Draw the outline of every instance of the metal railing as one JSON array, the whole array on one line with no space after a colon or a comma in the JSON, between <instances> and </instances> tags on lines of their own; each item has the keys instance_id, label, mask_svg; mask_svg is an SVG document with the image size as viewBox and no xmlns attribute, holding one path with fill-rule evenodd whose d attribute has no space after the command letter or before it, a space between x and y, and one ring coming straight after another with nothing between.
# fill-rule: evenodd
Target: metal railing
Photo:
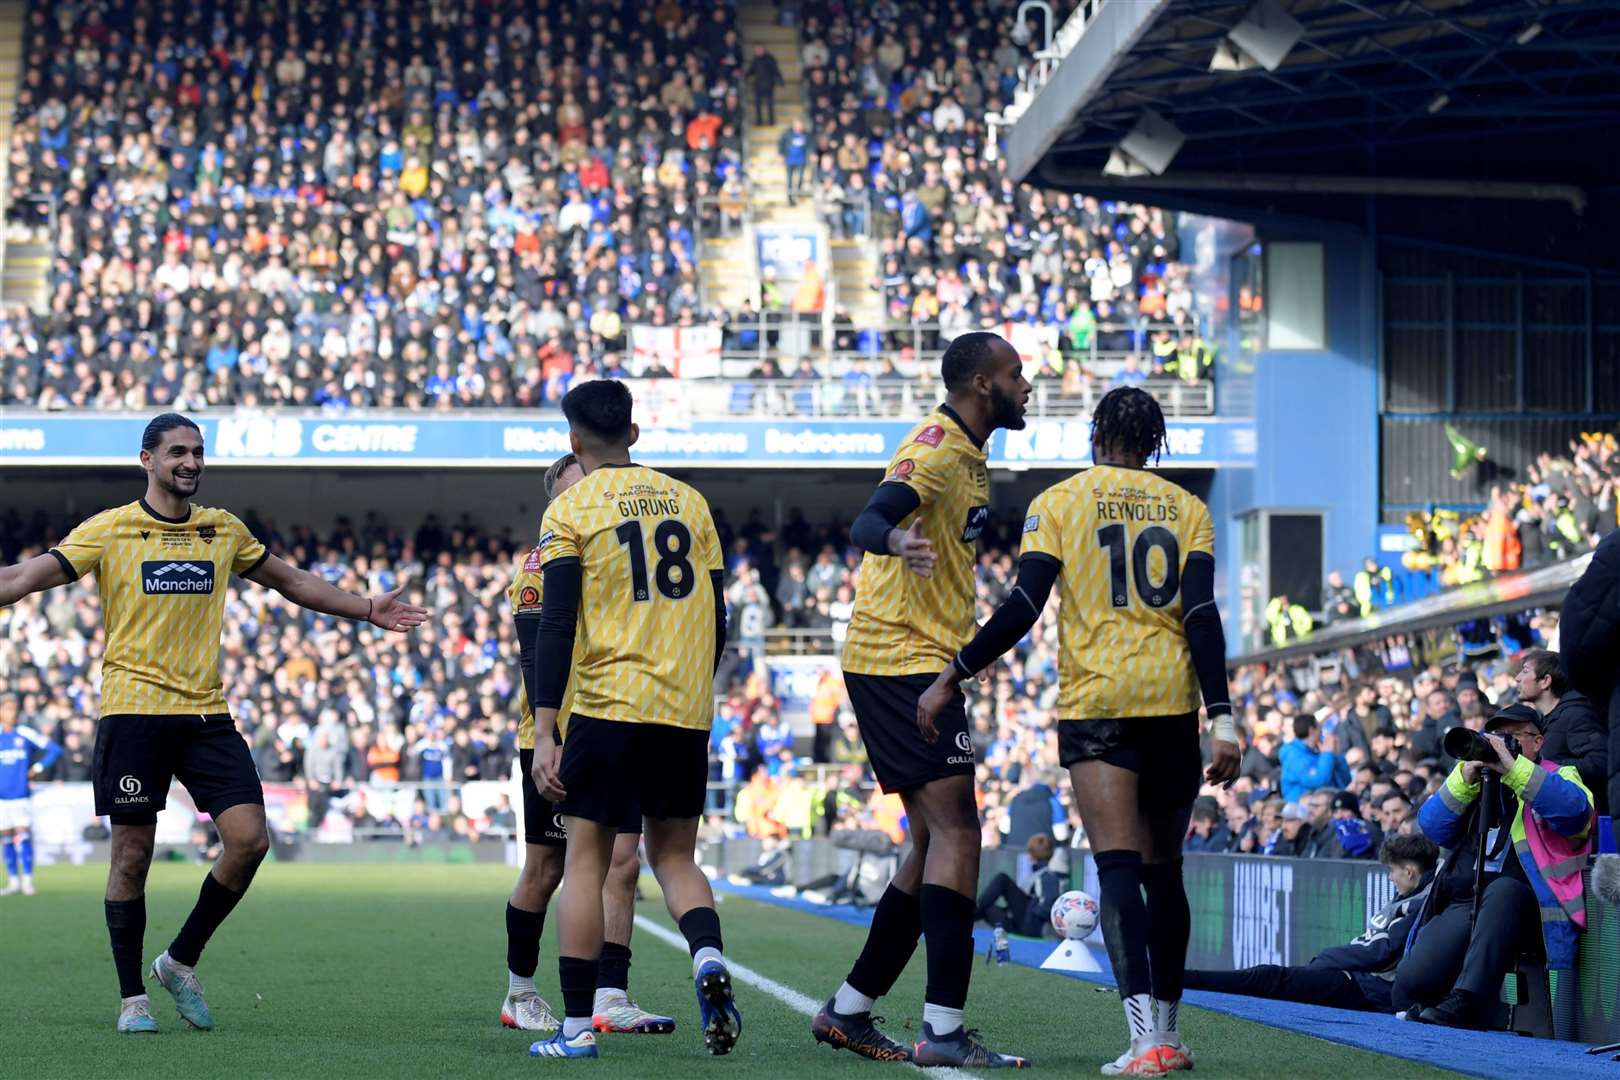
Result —
<instances>
[{"instance_id":1,"label":"metal railing","mask_svg":"<svg viewBox=\"0 0 1620 1080\"><path fill-rule=\"evenodd\" d=\"M792 379L746 379L692 380L681 384L686 410L693 420L733 417L916 417L936 405L944 391L937 379L910 377L892 379L848 376ZM1054 379L1035 380L1027 411L1034 418L1065 418L1089 416L1102 396L1116 384L1107 380L1084 379L1071 386ZM1167 417L1210 416L1214 411L1214 386L1208 382L1185 383L1178 380L1150 380L1138 384L1157 399Z\"/></svg>"}]
</instances>

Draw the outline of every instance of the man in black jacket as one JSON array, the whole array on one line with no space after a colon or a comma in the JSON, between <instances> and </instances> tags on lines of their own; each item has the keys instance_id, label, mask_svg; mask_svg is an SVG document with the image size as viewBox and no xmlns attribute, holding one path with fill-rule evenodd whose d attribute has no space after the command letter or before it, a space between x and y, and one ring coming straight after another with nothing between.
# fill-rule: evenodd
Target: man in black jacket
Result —
<instances>
[{"instance_id":1,"label":"man in black jacket","mask_svg":"<svg viewBox=\"0 0 1620 1080\"><path fill-rule=\"evenodd\" d=\"M1576 765L1584 784L1593 792L1599 815L1608 814L1607 793L1609 762L1607 725L1587 696L1571 688L1557 653L1539 649L1527 651L1515 680L1520 701L1533 706L1545 716L1545 739L1541 752L1544 759L1563 765Z\"/></svg>"},{"instance_id":2,"label":"man in black jacket","mask_svg":"<svg viewBox=\"0 0 1620 1080\"><path fill-rule=\"evenodd\" d=\"M1348 944L1326 949L1305 966L1260 965L1236 971L1186 971L1185 985L1189 989L1207 990L1365 1011L1392 1013L1391 986L1395 969L1401 958L1413 920L1417 917L1432 884L1439 851L1425 836L1390 836L1379 851L1398 896L1370 919L1366 931Z\"/></svg>"},{"instance_id":3,"label":"man in black jacket","mask_svg":"<svg viewBox=\"0 0 1620 1080\"><path fill-rule=\"evenodd\" d=\"M1589 697L1600 717L1606 718L1609 745L1608 808L1620 807L1620 694L1614 693L1616 678L1620 673L1620 531L1606 536L1594 551L1590 564L1566 596L1559 625L1560 657L1572 686Z\"/></svg>"},{"instance_id":4,"label":"man in black jacket","mask_svg":"<svg viewBox=\"0 0 1620 1080\"><path fill-rule=\"evenodd\" d=\"M775 126L774 96L777 88L784 83L784 78L775 57L762 45L756 45L747 72L753 88L756 116L755 123L764 126Z\"/></svg>"},{"instance_id":5,"label":"man in black jacket","mask_svg":"<svg viewBox=\"0 0 1620 1080\"><path fill-rule=\"evenodd\" d=\"M1043 832L1029 838L1027 850L1032 862L1032 876L1027 888L1021 888L1012 877L1004 873L996 873L977 899L975 918L1016 934L1041 937L1053 904L1066 888L1066 876L1050 867L1055 849L1051 837Z\"/></svg>"}]
</instances>

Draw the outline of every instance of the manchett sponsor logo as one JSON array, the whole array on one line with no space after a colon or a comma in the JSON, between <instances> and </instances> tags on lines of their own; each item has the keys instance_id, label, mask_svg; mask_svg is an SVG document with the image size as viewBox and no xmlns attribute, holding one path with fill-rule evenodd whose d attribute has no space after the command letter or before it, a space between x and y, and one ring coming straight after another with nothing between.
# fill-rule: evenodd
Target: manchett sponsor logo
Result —
<instances>
[{"instance_id":1,"label":"manchett sponsor logo","mask_svg":"<svg viewBox=\"0 0 1620 1080\"><path fill-rule=\"evenodd\" d=\"M210 562L172 561L144 561L141 565L143 592L148 595L183 594L208 594L213 592L214 580L214 564Z\"/></svg>"}]
</instances>

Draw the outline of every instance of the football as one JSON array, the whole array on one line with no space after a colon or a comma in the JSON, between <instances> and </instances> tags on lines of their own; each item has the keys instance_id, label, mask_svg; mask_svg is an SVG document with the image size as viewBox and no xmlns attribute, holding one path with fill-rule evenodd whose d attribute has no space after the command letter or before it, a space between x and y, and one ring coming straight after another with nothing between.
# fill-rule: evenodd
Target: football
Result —
<instances>
[{"instance_id":1,"label":"football","mask_svg":"<svg viewBox=\"0 0 1620 1080\"><path fill-rule=\"evenodd\" d=\"M1099 912L1097 902L1084 891L1073 890L1063 893L1054 903L1051 910L1051 923L1061 937L1071 940L1079 940L1088 936L1096 926Z\"/></svg>"}]
</instances>

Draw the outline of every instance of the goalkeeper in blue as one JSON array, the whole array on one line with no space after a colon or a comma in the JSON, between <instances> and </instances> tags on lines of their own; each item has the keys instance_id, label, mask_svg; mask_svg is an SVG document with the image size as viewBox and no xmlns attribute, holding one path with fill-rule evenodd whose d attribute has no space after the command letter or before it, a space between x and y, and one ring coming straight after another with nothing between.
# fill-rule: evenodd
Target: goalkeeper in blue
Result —
<instances>
[{"instance_id":1,"label":"goalkeeper in blue","mask_svg":"<svg viewBox=\"0 0 1620 1080\"><path fill-rule=\"evenodd\" d=\"M0 895L34 895L33 870L32 814L30 796L30 778L43 774L61 754L61 746L30 728L19 724L18 701L14 694L0 695L0 839L8 880Z\"/></svg>"}]
</instances>

